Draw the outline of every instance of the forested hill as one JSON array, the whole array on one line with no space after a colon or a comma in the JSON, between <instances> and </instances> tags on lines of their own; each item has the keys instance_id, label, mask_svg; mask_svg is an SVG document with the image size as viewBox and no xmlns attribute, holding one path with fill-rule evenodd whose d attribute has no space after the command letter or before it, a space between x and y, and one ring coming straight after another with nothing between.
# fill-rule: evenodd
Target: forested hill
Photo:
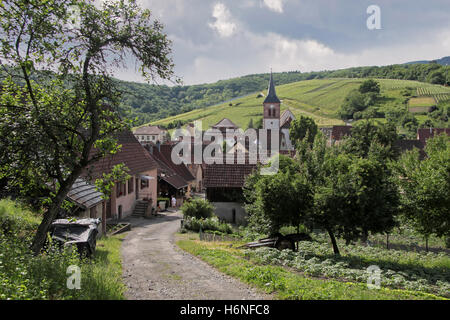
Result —
<instances>
[{"instance_id":1,"label":"forested hill","mask_svg":"<svg viewBox=\"0 0 450 320\"><path fill-rule=\"evenodd\" d=\"M269 73L264 74L254 74L226 80L222 80L209 84L179 86L151 85L144 83L127 82L115 79L119 90L123 92L120 111L124 118L137 119L133 124L136 126L183 113L196 109L219 104L231 99L262 91L265 93L269 79ZM310 72L304 73L298 71L274 73L274 80L277 86L305 80L329 78L368 78L410 80L439 84L450 84L450 66L434 62L430 63L404 64L400 65L359 67L329 71ZM438 61L447 61L443 58Z\"/></svg>"},{"instance_id":2,"label":"forested hill","mask_svg":"<svg viewBox=\"0 0 450 320\"><path fill-rule=\"evenodd\" d=\"M135 126L182 113L195 109L214 105L241 96L260 91L266 92L270 74L254 74L207 84L184 86L161 86L121 81L117 80L118 86L123 92L122 114L125 118L136 119ZM338 70L302 73L298 71L278 73L274 73L274 80L277 86L299 81L306 80L329 78L376 78L410 80L414 80L436 84L450 84L450 66L443 66L437 63L429 63L425 64L405 64L401 65L358 67Z\"/></svg>"},{"instance_id":3,"label":"forested hill","mask_svg":"<svg viewBox=\"0 0 450 320\"><path fill-rule=\"evenodd\" d=\"M444 66L446 66L450 65L450 56L446 56L448 57L443 57L443 58L431 61L427 60L416 61L405 63L408 64L421 64L430 63L434 62Z\"/></svg>"}]
</instances>

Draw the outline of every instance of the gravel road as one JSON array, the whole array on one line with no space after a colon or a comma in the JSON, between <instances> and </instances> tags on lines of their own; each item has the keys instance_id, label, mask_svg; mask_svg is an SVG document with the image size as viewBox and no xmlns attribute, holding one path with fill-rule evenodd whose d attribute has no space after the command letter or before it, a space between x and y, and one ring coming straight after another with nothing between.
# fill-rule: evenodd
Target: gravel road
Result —
<instances>
[{"instance_id":1,"label":"gravel road","mask_svg":"<svg viewBox=\"0 0 450 320\"><path fill-rule=\"evenodd\" d=\"M251 288L235 279L223 274L199 259L183 251L175 245L174 235L180 227L181 214L177 212L170 212L161 216L150 219L138 218L128 218L132 225L132 230L125 237L122 244L122 259L124 283L127 287L126 298L136 300L209 300L225 300L232 299L243 300L270 299L270 297Z\"/></svg>"}]
</instances>

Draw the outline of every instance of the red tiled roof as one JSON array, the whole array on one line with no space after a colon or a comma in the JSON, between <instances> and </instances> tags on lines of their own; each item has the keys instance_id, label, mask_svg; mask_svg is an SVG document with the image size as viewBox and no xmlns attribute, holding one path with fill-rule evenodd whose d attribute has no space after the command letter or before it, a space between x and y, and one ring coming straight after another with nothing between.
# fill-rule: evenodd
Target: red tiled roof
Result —
<instances>
[{"instance_id":1,"label":"red tiled roof","mask_svg":"<svg viewBox=\"0 0 450 320\"><path fill-rule=\"evenodd\" d=\"M187 186L188 182L184 179L167 164L166 163L167 159L159 152L156 146L152 146L152 151L148 151L151 158L153 158L157 165L158 173L159 178L165 181L177 189L180 189Z\"/></svg>"},{"instance_id":2,"label":"red tiled roof","mask_svg":"<svg viewBox=\"0 0 450 320\"><path fill-rule=\"evenodd\" d=\"M160 149L159 153L161 154L161 158L164 159L165 164L171 168L173 170L185 180L187 181L191 181L195 180L191 173L184 163L179 164L175 164L172 160L172 151L173 145L169 144L162 144L161 146L160 144Z\"/></svg>"},{"instance_id":3,"label":"red tiled roof","mask_svg":"<svg viewBox=\"0 0 450 320\"><path fill-rule=\"evenodd\" d=\"M161 174L160 178L168 183L174 187L174 188L179 189L186 187L189 184L185 181L187 180L182 179L179 175L175 174L176 175L168 176L162 176Z\"/></svg>"},{"instance_id":4,"label":"red tiled roof","mask_svg":"<svg viewBox=\"0 0 450 320\"><path fill-rule=\"evenodd\" d=\"M258 166L255 164L208 164L204 166L204 178L203 183L206 188L217 187L243 187L246 177Z\"/></svg>"},{"instance_id":5,"label":"red tiled roof","mask_svg":"<svg viewBox=\"0 0 450 320\"><path fill-rule=\"evenodd\" d=\"M351 134L351 132L352 126L333 126L331 132L331 139L335 140L339 140L343 139L343 137Z\"/></svg>"},{"instance_id":6,"label":"red tiled roof","mask_svg":"<svg viewBox=\"0 0 450 320\"><path fill-rule=\"evenodd\" d=\"M424 144L426 144L426 140L440 134L445 133L449 136L450 136L450 128L419 128L417 134L417 139L421 141Z\"/></svg>"},{"instance_id":7,"label":"red tiled roof","mask_svg":"<svg viewBox=\"0 0 450 320\"><path fill-rule=\"evenodd\" d=\"M88 175L94 179L101 177L103 173L109 174L115 165L123 163L129 169L128 173L131 175L136 175L143 172L157 168L156 162L150 157L148 153L131 132L127 130L118 134L117 137L119 145L122 145L121 149L114 155L109 155L101 159L92 165L90 167L84 175ZM96 150L91 151L91 156L95 155Z\"/></svg>"}]
</instances>

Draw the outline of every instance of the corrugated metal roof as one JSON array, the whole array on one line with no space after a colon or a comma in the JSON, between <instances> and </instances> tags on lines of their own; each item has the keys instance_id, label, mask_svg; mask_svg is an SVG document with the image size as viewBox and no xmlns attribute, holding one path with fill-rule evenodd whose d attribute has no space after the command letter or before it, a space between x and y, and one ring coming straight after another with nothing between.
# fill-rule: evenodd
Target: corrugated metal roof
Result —
<instances>
[{"instance_id":1,"label":"corrugated metal roof","mask_svg":"<svg viewBox=\"0 0 450 320\"><path fill-rule=\"evenodd\" d=\"M103 201L102 197L103 195L101 192L97 191L95 186L91 184L80 178L79 177L73 185L71 189L68 194L68 198L74 202L79 206L83 208L88 209L95 206Z\"/></svg>"}]
</instances>

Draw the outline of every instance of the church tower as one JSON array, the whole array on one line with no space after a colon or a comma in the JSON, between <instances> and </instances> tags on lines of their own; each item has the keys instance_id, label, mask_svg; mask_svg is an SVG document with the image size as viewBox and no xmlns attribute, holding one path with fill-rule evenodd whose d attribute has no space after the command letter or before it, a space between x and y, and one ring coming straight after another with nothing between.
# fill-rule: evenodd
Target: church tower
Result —
<instances>
[{"instance_id":1,"label":"church tower","mask_svg":"<svg viewBox=\"0 0 450 320\"><path fill-rule=\"evenodd\" d=\"M278 130L280 129L280 106L281 102L278 98L276 94L273 79L272 73L271 71L267 96L266 97L263 103L263 129Z\"/></svg>"}]
</instances>

